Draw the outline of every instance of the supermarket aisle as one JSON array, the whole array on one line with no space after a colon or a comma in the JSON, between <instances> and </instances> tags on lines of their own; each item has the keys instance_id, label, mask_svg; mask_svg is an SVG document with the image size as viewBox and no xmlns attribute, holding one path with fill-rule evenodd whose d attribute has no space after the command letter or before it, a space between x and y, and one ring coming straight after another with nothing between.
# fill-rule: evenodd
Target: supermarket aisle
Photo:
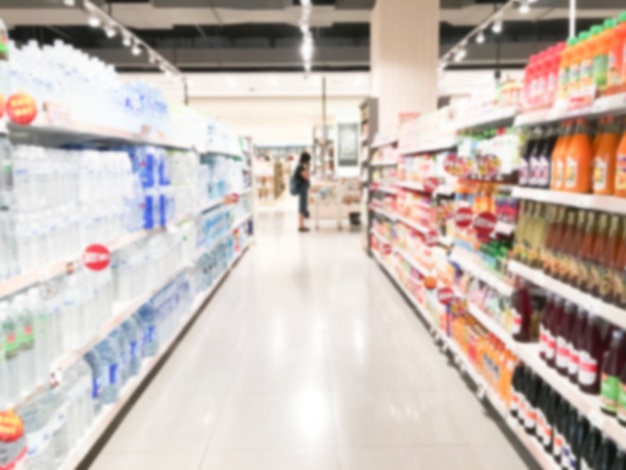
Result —
<instances>
[{"instance_id":1,"label":"supermarket aisle","mask_svg":"<svg viewBox=\"0 0 626 470\"><path fill-rule=\"evenodd\" d=\"M295 216L274 212L260 216L258 242L229 277L185 339L114 434L92 468L99 470L111 469L296 470L520 469L529 467L519 456L442 354L437 350L422 324L375 263L363 254L359 235L325 231L302 235L295 232Z\"/></svg>"}]
</instances>

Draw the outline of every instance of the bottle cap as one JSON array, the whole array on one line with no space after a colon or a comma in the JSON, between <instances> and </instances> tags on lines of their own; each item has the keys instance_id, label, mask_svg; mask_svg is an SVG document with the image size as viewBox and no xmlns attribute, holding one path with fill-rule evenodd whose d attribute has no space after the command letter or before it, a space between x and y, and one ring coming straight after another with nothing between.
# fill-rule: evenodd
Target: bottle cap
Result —
<instances>
[{"instance_id":1,"label":"bottle cap","mask_svg":"<svg viewBox=\"0 0 626 470\"><path fill-rule=\"evenodd\" d=\"M618 23L616 19L610 18L612 19L607 19L604 23L604 27L605 31L616 27Z\"/></svg>"}]
</instances>

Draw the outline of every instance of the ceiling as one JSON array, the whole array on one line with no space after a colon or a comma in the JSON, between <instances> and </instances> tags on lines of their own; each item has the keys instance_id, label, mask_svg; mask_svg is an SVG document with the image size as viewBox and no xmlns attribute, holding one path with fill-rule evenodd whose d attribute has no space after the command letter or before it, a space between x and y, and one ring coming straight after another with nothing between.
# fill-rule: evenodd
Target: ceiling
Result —
<instances>
[{"instance_id":1,"label":"ceiling","mask_svg":"<svg viewBox=\"0 0 626 470\"><path fill-rule=\"evenodd\" d=\"M302 36L298 26L301 10L298 0L100 0L102 7L121 23L132 29L150 45L183 70L200 72L219 71L299 71L303 67L299 52ZM144 57L133 57L120 43L119 39L108 39L100 29L89 28L86 24L86 15L81 9L64 6L62 0L0 0L0 17L11 27L10 36L17 41L37 40L48 43L61 39L95 55L125 71L151 71L151 66ZM311 23L316 49L313 69L321 71L359 71L368 69L370 40L369 19L375 0L313 0ZM514 10L505 17L505 27L498 43L489 37L486 44L472 46L462 67L493 67L497 60L502 66L516 67L524 63L529 55L567 36L568 0L539 0L526 17ZM442 54L489 15L495 7L494 0L441 0L440 45ZM617 0L578 0L579 12L578 28L586 28L605 18L618 15L620 9Z\"/></svg>"}]
</instances>

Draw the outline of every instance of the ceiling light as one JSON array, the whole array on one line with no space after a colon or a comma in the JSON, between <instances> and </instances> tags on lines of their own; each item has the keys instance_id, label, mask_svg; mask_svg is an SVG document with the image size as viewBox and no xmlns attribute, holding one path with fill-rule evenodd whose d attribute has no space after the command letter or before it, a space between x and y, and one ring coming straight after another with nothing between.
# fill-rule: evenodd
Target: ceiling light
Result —
<instances>
[{"instance_id":1,"label":"ceiling light","mask_svg":"<svg viewBox=\"0 0 626 470\"><path fill-rule=\"evenodd\" d=\"M274 88L278 86L278 83L276 78L275 77L271 77L270 79L270 83L273 88L274 86Z\"/></svg>"},{"instance_id":2,"label":"ceiling light","mask_svg":"<svg viewBox=\"0 0 626 470\"><path fill-rule=\"evenodd\" d=\"M476 37L476 42L480 44L484 43L486 38L483 31L481 31Z\"/></svg>"},{"instance_id":3,"label":"ceiling light","mask_svg":"<svg viewBox=\"0 0 626 470\"><path fill-rule=\"evenodd\" d=\"M525 15L529 13L530 11L530 7L528 3L529 2L523 1L520 4L518 9L519 13Z\"/></svg>"},{"instance_id":4,"label":"ceiling light","mask_svg":"<svg viewBox=\"0 0 626 470\"><path fill-rule=\"evenodd\" d=\"M306 61L304 65L305 66L305 70L306 72L310 72L312 68L312 66L311 62L307 61Z\"/></svg>"},{"instance_id":5,"label":"ceiling light","mask_svg":"<svg viewBox=\"0 0 626 470\"><path fill-rule=\"evenodd\" d=\"M227 80L228 85L231 87L235 87L236 86L236 82L233 77L228 77Z\"/></svg>"},{"instance_id":6,"label":"ceiling light","mask_svg":"<svg viewBox=\"0 0 626 470\"><path fill-rule=\"evenodd\" d=\"M464 48L457 51L454 56L454 60L455 62L459 62L463 60L466 56L467 55L467 51Z\"/></svg>"},{"instance_id":7,"label":"ceiling light","mask_svg":"<svg viewBox=\"0 0 626 470\"><path fill-rule=\"evenodd\" d=\"M492 27L492 31L497 34L501 33L503 29L503 25L502 20L498 20L496 21L495 21Z\"/></svg>"},{"instance_id":8,"label":"ceiling light","mask_svg":"<svg viewBox=\"0 0 626 470\"><path fill-rule=\"evenodd\" d=\"M301 53L302 57L305 61L309 61L312 59L313 53L313 45L309 42L306 41L302 44L301 49Z\"/></svg>"},{"instance_id":9,"label":"ceiling light","mask_svg":"<svg viewBox=\"0 0 626 470\"><path fill-rule=\"evenodd\" d=\"M131 52L132 52L133 55L137 56L141 54L141 47L137 44L135 44L132 48Z\"/></svg>"},{"instance_id":10,"label":"ceiling light","mask_svg":"<svg viewBox=\"0 0 626 470\"><path fill-rule=\"evenodd\" d=\"M75 0L64 0L63 4L64 3L67 6L75 6Z\"/></svg>"},{"instance_id":11,"label":"ceiling light","mask_svg":"<svg viewBox=\"0 0 626 470\"><path fill-rule=\"evenodd\" d=\"M93 15L90 15L88 19L88 25L95 28L100 26L101 24L101 20L97 17Z\"/></svg>"},{"instance_id":12,"label":"ceiling light","mask_svg":"<svg viewBox=\"0 0 626 470\"><path fill-rule=\"evenodd\" d=\"M157 60L155 56L151 54L150 53L148 61L152 64L156 64Z\"/></svg>"},{"instance_id":13,"label":"ceiling light","mask_svg":"<svg viewBox=\"0 0 626 470\"><path fill-rule=\"evenodd\" d=\"M117 33L115 27L111 26L109 26L104 28L105 33L108 38L112 38L116 36Z\"/></svg>"},{"instance_id":14,"label":"ceiling light","mask_svg":"<svg viewBox=\"0 0 626 470\"><path fill-rule=\"evenodd\" d=\"M127 47L131 47L132 45L132 41L130 37L128 36L124 36L123 41L122 40L123 45Z\"/></svg>"},{"instance_id":15,"label":"ceiling light","mask_svg":"<svg viewBox=\"0 0 626 470\"><path fill-rule=\"evenodd\" d=\"M172 76L172 74L171 70L167 69L164 73L165 73L166 77L168 77L168 78Z\"/></svg>"}]
</instances>

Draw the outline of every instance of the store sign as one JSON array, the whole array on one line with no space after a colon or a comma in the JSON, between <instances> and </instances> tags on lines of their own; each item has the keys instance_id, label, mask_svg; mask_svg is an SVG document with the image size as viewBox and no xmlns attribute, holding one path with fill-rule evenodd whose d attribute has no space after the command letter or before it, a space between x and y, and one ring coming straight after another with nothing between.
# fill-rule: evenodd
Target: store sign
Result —
<instances>
[{"instance_id":1,"label":"store sign","mask_svg":"<svg viewBox=\"0 0 626 470\"><path fill-rule=\"evenodd\" d=\"M426 276L423 282L424 286L427 290L431 290L435 289L437 285L437 281L436 277L432 276Z\"/></svg>"},{"instance_id":2,"label":"store sign","mask_svg":"<svg viewBox=\"0 0 626 470\"><path fill-rule=\"evenodd\" d=\"M492 234L496 228L497 220L496 216L490 212L482 212L475 217L472 225L477 234L483 236L488 236Z\"/></svg>"},{"instance_id":3,"label":"store sign","mask_svg":"<svg viewBox=\"0 0 626 470\"><path fill-rule=\"evenodd\" d=\"M9 119L16 124L23 126L31 124L36 118L38 114L37 102L29 95L22 92L19 92L9 98L6 105L6 109Z\"/></svg>"},{"instance_id":4,"label":"store sign","mask_svg":"<svg viewBox=\"0 0 626 470\"><path fill-rule=\"evenodd\" d=\"M83 255L83 262L87 268L93 271L101 271L105 269L110 265L111 257L111 253L105 246L98 244L94 244L87 247Z\"/></svg>"},{"instance_id":5,"label":"store sign","mask_svg":"<svg viewBox=\"0 0 626 470\"><path fill-rule=\"evenodd\" d=\"M424 182L424 188L426 192L431 193L435 193L438 188L440 185L440 181L438 178L432 177L428 177Z\"/></svg>"},{"instance_id":6,"label":"store sign","mask_svg":"<svg viewBox=\"0 0 626 470\"><path fill-rule=\"evenodd\" d=\"M429 230L424 236L424 241L426 245L426 246L431 247L437 246L437 245L439 241L439 236L437 231L433 230Z\"/></svg>"},{"instance_id":7,"label":"store sign","mask_svg":"<svg viewBox=\"0 0 626 470\"><path fill-rule=\"evenodd\" d=\"M467 207L460 207L455 213L455 223L457 227L462 228L468 228L472 225L473 219L473 213L471 209Z\"/></svg>"},{"instance_id":8,"label":"store sign","mask_svg":"<svg viewBox=\"0 0 626 470\"><path fill-rule=\"evenodd\" d=\"M440 303L444 305L449 305L452 301L454 298L454 293L452 289L448 287L443 287L437 290L437 297Z\"/></svg>"}]
</instances>

